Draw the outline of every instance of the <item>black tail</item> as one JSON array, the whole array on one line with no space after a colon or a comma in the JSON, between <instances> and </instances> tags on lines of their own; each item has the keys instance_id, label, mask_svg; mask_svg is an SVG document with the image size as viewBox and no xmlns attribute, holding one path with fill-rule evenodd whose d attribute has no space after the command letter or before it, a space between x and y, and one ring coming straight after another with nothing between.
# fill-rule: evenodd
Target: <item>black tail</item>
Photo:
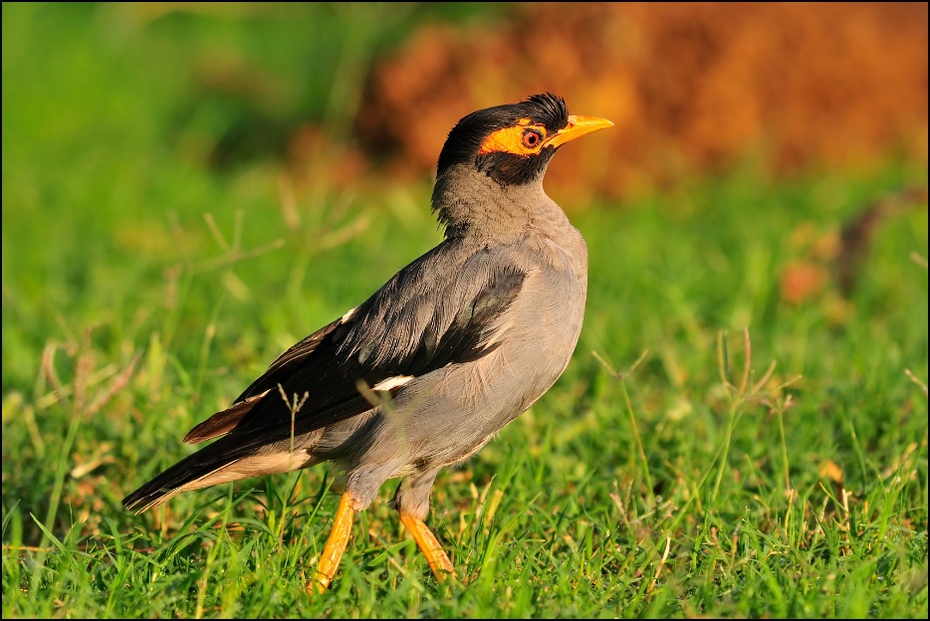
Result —
<instances>
[{"instance_id":1,"label":"black tail","mask_svg":"<svg viewBox=\"0 0 930 621\"><path fill-rule=\"evenodd\" d=\"M203 448L170 467L125 497L121 502L125 508L140 513L164 503L179 492L206 487L221 481L210 481L211 475L240 459L242 455L230 447L224 438Z\"/></svg>"}]
</instances>

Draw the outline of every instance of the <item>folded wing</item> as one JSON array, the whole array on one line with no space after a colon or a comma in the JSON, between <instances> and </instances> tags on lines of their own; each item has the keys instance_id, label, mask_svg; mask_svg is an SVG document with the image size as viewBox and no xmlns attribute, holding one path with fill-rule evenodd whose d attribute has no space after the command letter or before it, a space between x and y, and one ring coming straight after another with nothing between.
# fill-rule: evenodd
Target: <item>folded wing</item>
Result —
<instances>
[{"instance_id":1,"label":"folded wing","mask_svg":"<svg viewBox=\"0 0 930 621\"><path fill-rule=\"evenodd\" d=\"M278 441L292 434L304 434L370 410L372 406L359 387L378 388L396 395L408 381L450 364L469 362L486 355L500 343L501 331L506 329L505 314L522 288L526 274L502 259L499 251L485 250L459 262L455 273L436 271L449 268L449 254L455 254L454 242L446 242L402 270L362 305L291 347L270 365L269 369L249 386L229 409L218 413L194 428L185 438L185 442L199 442L229 433L242 436L242 448Z\"/></svg>"}]
</instances>

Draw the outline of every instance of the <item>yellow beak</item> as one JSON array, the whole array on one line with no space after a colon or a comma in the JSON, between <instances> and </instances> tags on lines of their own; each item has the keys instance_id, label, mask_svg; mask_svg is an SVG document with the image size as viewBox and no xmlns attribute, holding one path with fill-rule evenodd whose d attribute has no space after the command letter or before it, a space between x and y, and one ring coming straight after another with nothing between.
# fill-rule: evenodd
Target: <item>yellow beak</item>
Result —
<instances>
[{"instance_id":1,"label":"yellow beak","mask_svg":"<svg viewBox=\"0 0 930 621\"><path fill-rule=\"evenodd\" d=\"M568 123L565 127L549 137L545 142L545 146L549 146L558 147L565 143L590 133L613 126L614 123L606 119L591 116L569 115L568 119Z\"/></svg>"}]
</instances>

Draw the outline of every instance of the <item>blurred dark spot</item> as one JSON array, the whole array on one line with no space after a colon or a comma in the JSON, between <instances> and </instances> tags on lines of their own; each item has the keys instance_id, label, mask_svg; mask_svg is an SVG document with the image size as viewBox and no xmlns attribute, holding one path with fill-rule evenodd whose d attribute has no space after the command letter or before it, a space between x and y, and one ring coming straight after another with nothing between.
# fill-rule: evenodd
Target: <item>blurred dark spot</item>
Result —
<instances>
[{"instance_id":1,"label":"blurred dark spot","mask_svg":"<svg viewBox=\"0 0 930 621\"><path fill-rule=\"evenodd\" d=\"M864 268L864 262L867 256L876 231L881 223L889 217L907 208L927 201L927 187L911 187L879 199L871 203L852 220L845 225L841 231L839 248L835 264L838 283L844 296L849 297L852 293Z\"/></svg>"}]
</instances>

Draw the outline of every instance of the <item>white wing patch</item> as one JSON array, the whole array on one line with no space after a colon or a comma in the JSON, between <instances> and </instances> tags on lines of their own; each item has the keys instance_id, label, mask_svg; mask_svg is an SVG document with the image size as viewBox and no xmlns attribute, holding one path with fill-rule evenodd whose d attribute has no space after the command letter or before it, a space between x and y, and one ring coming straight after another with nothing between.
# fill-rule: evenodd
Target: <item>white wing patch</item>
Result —
<instances>
[{"instance_id":1,"label":"white wing patch","mask_svg":"<svg viewBox=\"0 0 930 621\"><path fill-rule=\"evenodd\" d=\"M410 380L414 379L413 376L405 376L401 375L388 378L380 382L373 387L373 391L387 391L407 384Z\"/></svg>"}]
</instances>

